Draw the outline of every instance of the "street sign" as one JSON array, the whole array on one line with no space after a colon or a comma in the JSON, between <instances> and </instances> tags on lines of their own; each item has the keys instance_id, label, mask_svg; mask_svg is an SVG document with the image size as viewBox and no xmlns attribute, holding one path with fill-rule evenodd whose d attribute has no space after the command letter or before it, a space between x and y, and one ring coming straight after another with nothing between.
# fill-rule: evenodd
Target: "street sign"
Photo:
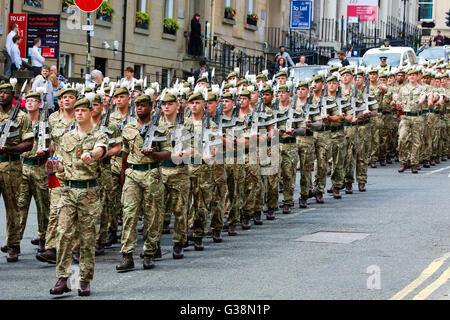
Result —
<instances>
[{"instance_id":1,"label":"street sign","mask_svg":"<svg viewBox=\"0 0 450 320\"><path fill-rule=\"evenodd\" d=\"M354 19L359 17L359 21L377 21L378 15L378 0L347 0L347 18L350 23L351 21L349 20Z\"/></svg>"},{"instance_id":2,"label":"street sign","mask_svg":"<svg viewBox=\"0 0 450 320\"><path fill-rule=\"evenodd\" d=\"M29 57L34 44L33 43L34 39L39 38L41 39L41 54L44 58L59 59L60 28L60 15L29 14L28 13L27 24L27 29L26 46L27 57Z\"/></svg>"},{"instance_id":3,"label":"street sign","mask_svg":"<svg viewBox=\"0 0 450 320\"><path fill-rule=\"evenodd\" d=\"M92 25L82 25L82 30L85 31L92 31L94 30L94 26Z\"/></svg>"},{"instance_id":4,"label":"street sign","mask_svg":"<svg viewBox=\"0 0 450 320\"><path fill-rule=\"evenodd\" d=\"M20 46L19 46L21 57L24 58L26 57L26 49L27 27L27 14L9 14L8 33L12 30L9 29L12 23L16 23L19 27L19 34L22 38L22 40Z\"/></svg>"},{"instance_id":5,"label":"street sign","mask_svg":"<svg viewBox=\"0 0 450 320\"><path fill-rule=\"evenodd\" d=\"M95 11L102 5L103 1L104 0L74 0L75 3L77 7L81 10L85 12L90 12Z\"/></svg>"},{"instance_id":6,"label":"street sign","mask_svg":"<svg viewBox=\"0 0 450 320\"><path fill-rule=\"evenodd\" d=\"M291 1L290 22L290 28L292 29L307 30L311 29L312 11L312 1L308 0L302 1Z\"/></svg>"}]
</instances>

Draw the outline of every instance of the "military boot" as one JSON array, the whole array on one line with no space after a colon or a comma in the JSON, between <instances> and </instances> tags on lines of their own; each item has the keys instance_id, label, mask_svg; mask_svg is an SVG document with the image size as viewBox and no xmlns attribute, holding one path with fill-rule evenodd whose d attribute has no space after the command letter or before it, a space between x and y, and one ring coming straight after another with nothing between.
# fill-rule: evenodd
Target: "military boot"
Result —
<instances>
[{"instance_id":1,"label":"military boot","mask_svg":"<svg viewBox=\"0 0 450 320\"><path fill-rule=\"evenodd\" d=\"M104 255L105 253L105 249L103 245L99 243L97 243L95 247L95 256L97 256Z\"/></svg>"},{"instance_id":2,"label":"military boot","mask_svg":"<svg viewBox=\"0 0 450 320\"><path fill-rule=\"evenodd\" d=\"M160 259L162 257L162 253L160 244L158 241L157 246L157 250L154 255L155 260L156 259Z\"/></svg>"},{"instance_id":3,"label":"military boot","mask_svg":"<svg viewBox=\"0 0 450 320\"><path fill-rule=\"evenodd\" d=\"M275 220L275 218L274 209L270 208L269 207L267 212L266 219L269 220Z\"/></svg>"},{"instance_id":4,"label":"military boot","mask_svg":"<svg viewBox=\"0 0 450 320\"><path fill-rule=\"evenodd\" d=\"M148 255L144 255L143 263L143 267L146 271L147 270L154 268L155 264L154 265L154 260L153 256Z\"/></svg>"},{"instance_id":5,"label":"military boot","mask_svg":"<svg viewBox=\"0 0 450 320\"><path fill-rule=\"evenodd\" d=\"M291 212L291 206L287 204L284 204L283 207L282 213L285 214L290 214Z\"/></svg>"},{"instance_id":6,"label":"military boot","mask_svg":"<svg viewBox=\"0 0 450 320\"><path fill-rule=\"evenodd\" d=\"M243 230L247 230L251 229L250 218L248 215L244 215L242 218L242 228Z\"/></svg>"},{"instance_id":7,"label":"military boot","mask_svg":"<svg viewBox=\"0 0 450 320\"><path fill-rule=\"evenodd\" d=\"M256 225L262 225L263 223L262 219L261 218L261 212L255 212L253 218L255 226Z\"/></svg>"},{"instance_id":8,"label":"military boot","mask_svg":"<svg viewBox=\"0 0 450 320\"><path fill-rule=\"evenodd\" d=\"M5 253L7 253L8 248L7 245L3 245L5 246L1 246L0 250Z\"/></svg>"},{"instance_id":9,"label":"military boot","mask_svg":"<svg viewBox=\"0 0 450 320\"><path fill-rule=\"evenodd\" d=\"M38 253L36 256L37 260L41 261L42 262L46 262L52 264L56 264L56 249L48 249L42 253Z\"/></svg>"},{"instance_id":10,"label":"military boot","mask_svg":"<svg viewBox=\"0 0 450 320\"><path fill-rule=\"evenodd\" d=\"M170 222L164 222L163 225L162 234L170 234Z\"/></svg>"},{"instance_id":11,"label":"military boot","mask_svg":"<svg viewBox=\"0 0 450 320\"><path fill-rule=\"evenodd\" d=\"M440 164L440 159L438 155L436 158L435 156L435 162L436 164Z\"/></svg>"},{"instance_id":12,"label":"military boot","mask_svg":"<svg viewBox=\"0 0 450 320\"><path fill-rule=\"evenodd\" d=\"M123 254L122 260L120 264L116 265L116 270L120 272L124 272L134 270L134 265L133 254L131 253L127 253L129 254Z\"/></svg>"},{"instance_id":13,"label":"military boot","mask_svg":"<svg viewBox=\"0 0 450 320\"><path fill-rule=\"evenodd\" d=\"M106 242L105 247L111 247L112 245L117 243L118 239L117 235L117 231L115 230L113 231L108 233Z\"/></svg>"},{"instance_id":14,"label":"military boot","mask_svg":"<svg viewBox=\"0 0 450 320\"><path fill-rule=\"evenodd\" d=\"M406 169L407 165L406 163L402 163L399 169L398 170L399 173L403 173Z\"/></svg>"},{"instance_id":15,"label":"military boot","mask_svg":"<svg viewBox=\"0 0 450 320\"><path fill-rule=\"evenodd\" d=\"M73 253L72 256L72 263L75 264L79 264L80 260L80 253Z\"/></svg>"},{"instance_id":16,"label":"military boot","mask_svg":"<svg viewBox=\"0 0 450 320\"><path fill-rule=\"evenodd\" d=\"M345 186L345 193L348 194L353 194L352 183L346 183Z\"/></svg>"},{"instance_id":17,"label":"military boot","mask_svg":"<svg viewBox=\"0 0 450 320\"><path fill-rule=\"evenodd\" d=\"M203 243L202 242L202 238L194 238L194 247L195 251L203 251L204 249Z\"/></svg>"},{"instance_id":18,"label":"military boot","mask_svg":"<svg viewBox=\"0 0 450 320\"><path fill-rule=\"evenodd\" d=\"M435 158L433 157L431 157L430 164L431 166L435 166L436 165Z\"/></svg>"},{"instance_id":19,"label":"military boot","mask_svg":"<svg viewBox=\"0 0 450 320\"><path fill-rule=\"evenodd\" d=\"M90 282L84 281L80 281L80 288L78 290L78 296L90 296Z\"/></svg>"},{"instance_id":20,"label":"military boot","mask_svg":"<svg viewBox=\"0 0 450 320\"><path fill-rule=\"evenodd\" d=\"M417 174L418 172L418 165L411 165L411 171L413 174Z\"/></svg>"},{"instance_id":21,"label":"military boot","mask_svg":"<svg viewBox=\"0 0 450 320\"><path fill-rule=\"evenodd\" d=\"M16 262L18 261L18 257L20 252L20 247L18 246L14 246L12 247L8 247L7 254L6 258L7 262Z\"/></svg>"},{"instance_id":22,"label":"military boot","mask_svg":"<svg viewBox=\"0 0 450 320\"><path fill-rule=\"evenodd\" d=\"M392 164L393 163L391 158L389 155L386 159L386 163L388 164Z\"/></svg>"},{"instance_id":23,"label":"military boot","mask_svg":"<svg viewBox=\"0 0 450 320\"><path fill-rule=\"evenodd\" d=\"M423 167L426 168L430 168L430 164L429 160L424 160L423 163Z\"/></svg>"},{"instance_id":24,"label":"military boot","mask_svg":"<svg viewBox=\"0 0 450 320\"><path fill-rule=\"evenodd\" d=\"M370 161L370 164L371 168L377 168L376 163L375 161Z\"/></svg>"},{"instance_id":25,"label":"military boot","mask_svg":"<svg viewBox=\"0 0 450 320\"><path fill-rule=\"evenodd\" d=\"M358 186L360 192L364 192L366 191L365 184L363 183L359 183Z\"/></svg>"},{"instance_id":26,"label":"military boot","mask_svg":"<svg viewBox=\"0 0 450 320\"><path fill-rule=\"evenodd\" d=\"M175 243L173 247L173 259L182 259L184 258L184 254L183 247L181 244L177 243Z\"/></svg>"},{"instance_id":27,"label":"military boot","mask_svg":"<svg viewBox=\"0 0 450 320\"><path fill-rule=\"evenodd\" d=\"M232 225L229 225L228 231L228 235L231 236L235 236L237 235L236 226Z\"/></svg>"},{"instance_id":28,"label":"military boot","mask_svg":"<svg viewBox=\"0 0 450 320\"><path fill-rule=\"evenodd\" d=\"M29 242L31 242L31 244L35 245L39 245L39 240L41 239L37 238L35 239L33 239Z\"/></svg>"},{"instance_id":29,"label":"military boot","mask_svg":"<svg viewBox=\"0 0 450 320\"><path fill-rule=\"evenodd\" d=\"M442 161L444 162L447 161L447 155L442 155L441 160Z\"/></svg>"},{"instance_id":30,"label":"military boot","mask_svg":"<svg viewBox=\"0 0 450 320\"><path fill-rule=\"evenodd\" d=\"M223 239L222 238L221 234L221 230L212 230L212 234L213 240L215 243L221 243Z\"/></svg>"},{"instance_id":31,"label":"military boot","mask_svg":"<svg viewBox=\"0 0 450 320\"><path fill-rule=\"evenodd\" d=\"M71 292L71 289L67 286L67 282L68 278L59 278L54 287L50 289L50 294L55 295L61 295L64 293Z\"/></svg>"},{"instance_id":32,"label":"military boot","mask_svg":"<svg viewBox=\"0 0 450 320\"><path fill-rule=\"evenodd\" d=\"M305 209L306 207L307 209L307 202L308 196L301 195L301 198L299 200L299 208Z\"/></svg>"},{"instance_id":33,"label":"military boot","mask_svg":"<svg viewBox=\"0 0 450 320\"><path fill-rule=\"evenodd\" d=\"M386 160L383 159L378 162L380 162L380 166L386 166Z\"/></svg>"},{"instance_id":34,"label":"military boot","mask_svg":"<svg viewBox=\"0 0 450 320\"><path fill-rule=\"evenodd\" d=\"M38 253L42 253L45 252L45 239L43 240L39 239L39 243L37 251Z\"/></svg>"},{"instance_id":35,"label":"military boot","mask_svg":"<svg viewBox=\"0 0 450 320\"><path fill-rule=\"evenodd\" d=\"M325 203L324 202L323 197L323 193L319 191L316 191L315 194L316 203L321 204Z\"/></svg>"},{"instance_id":36,"label":"military boot","mask_svg":"<svg viewBox=\"0 0 450 320\"><path fill-rule=\"evenodd\" d=\"M340 199L342 198L340 194L339 188L333 186L333 195L334 199Z\"/></svg>"}]
</instances>

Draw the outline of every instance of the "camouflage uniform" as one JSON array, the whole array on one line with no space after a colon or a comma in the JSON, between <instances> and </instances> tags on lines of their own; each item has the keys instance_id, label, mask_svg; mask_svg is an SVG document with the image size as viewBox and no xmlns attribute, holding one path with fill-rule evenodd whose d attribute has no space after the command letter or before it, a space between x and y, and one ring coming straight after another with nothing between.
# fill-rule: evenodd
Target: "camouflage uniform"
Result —
<instances>
[{"instance_id":1,"label":"camouflage uniform","mask_svg":"<svg viewBox=\"0 0 450 320\"><path fill-rule=\"evenodd\" d=\"M356 154L356 150L357 146L356 141L357 133L357 129L355 124L348 122L344 122L344 129L346 144L346 148L344 164L344 169L345 175L344 180L344 184L354 184L354 175ZM351 105L351 101L353 90L346 91L345 88L342 88L342 98L346 100L344 102ZM351 112L351 108L346 108L347 112ZM345 115L349 115L346 112Z\"/></svg>"},{"instance_id":2,"label":"camouflage uniform","mask_svg":"<svg viewBox=\"0 0 450 320\"><path fill-rule=\"evenodd\" d=\"M358 119L357 123L357 127L356 160L356 179L358 183L363 184L367 184L367 178L368 160L370 151L371 139L371 127L370 120L365 117ZM357 98L356 107L361 107L362 104L366 103L364 100L364 90L357 90Z\"/></svg>"},{"instance_id":3,"label":"camouflage uniform","mask_svg":"<svg viewBox=\"0 0 450 320\"><path fill-rule=\"evenodd\" d=\"M374 117L370 117L371 129L371 135L370 154L370 158L371 162L377 162L379 159L380 135L380 131L383 127L383 120L381 111ZM383 101L383 93L378 87L378 83L374 86L369 85L368 91L369 95L375 95L378 105L382 105Z\"/></svg>"},{"instance_id":4,"label":"camouflage uniform","mask_svg":"<svg viewBox=\"0 0 450 320\"><path fill-rule=\"evenodd\" d=\"M161 174L160 163L150 156L145 156L141 151L143 146L144 140L140 133L141 128L138 120L135 120L125 126L122 135L122 152L128 154L127 162L130 166L125 172L125 182L123 186L122 202L123 208L123 226L121 244L121 254L127 254L131 253L135 250L137 242L137 233L136 229L141 207L143 211L143 223L145 236L145 240L143 249L145 256L154 256L158 248L158 243L161 237L164 207L164 187ZM156 152L167 151L171 152L170 139L166 131L167 142L153 142L153 148Z\"/></svg>"},{"instance_id":5,"label":"camouflage uniform","mask_svg":"<svg viewBox=\"0 0 450 320\"><path fill-rule=\"evenodd\" d=\"M324 121L320 130L315 130L314 135L314 148L315 158L317 162L315 167L314 176L314 190L318 192L323 193L326 186L327 173L328 161L328 155L331 147L330 132L330 121ZM313 103L316 104L320 102L313 97ZM322 114L322 109L326 108L326 106L322 106L320 111Z\"/></svg>"},{"instance_id":6,"label":"camouflage uniform","mask_svg":"<svg viewBox=\"0 0 450 320\"><path fill-rule=\"evenodd\" d=\"M420 160L430 161L432 157L435 157L435 154L433 152L433 142L437 137L437 119L435 114L435 110L433 108L429 109L427 103L424 103L422 107L422 112L424 124L424 130L423 141L421 150L420 155ZM425 83L422 86L422 90L427 94L433 93L433 88Z\"/></svg>"},{"instance_id":7,"label":"camouflage uniform","mask_svg":"<svg viewBox=\"0 0 450 320\"><path fill-rule=\"evenodd\" d=\"M22 153L22 182L19 187L20 193L18 200L18 204L21 213L20 217L21 229L21 238L22 240L26 224L31 201L31 197L34 197L37 209L38 227L38 238L43 241L45 241L45 236L48 224L50 206L48 182L48 177L45 168L45 163L47 159L38 157L36 153L38 145L38 139L35 137L32 151ZM35 125L37 125L39 120L38 118Z\"/></svg>"},{"instance_id":8,"label":"camouflage uniform","mask_svg":"<svg viewBox=\"0 0 450 320\"><path fill-rule=\"evenodd\" d=\"M383 96L380 104L379 105L380 111L378 111L382 113L382 126L379 133L380 137L379 156L380 161L390 158L396 154L390 146L395 138L393 135L394 119L393 111L391 105L393 97L393 89L389 87L386 87L387 91Z\"/></svg>"},{"instance_id":9,"label":"camouflage uniform","mask_svg":"<svg viewBox=\"0 0 450 320\"><path fill-rule=\"evenodd\" d=\"M101 213L100 192L97 181L100 174L100 162L94 160L87 164L81 161L81 155L102 146L107 152L108 144L106 135L96 131L92 128L80 138L77 129L71 131L63 136L60 150L64 171L65 186L58 204L58 233L56 246L57 252L57 259L56 274L58 278L68 278L71 274L73 240L78 229L80 236L80 281L89 282L93 279L95 259L95 247L96 239L99 229L99 221Z\"/></svg>"},{"instance_id":10,"label":"camouflage uniform","mask_svg":"<svg viewBox=\"0 0 450 320\"><path fill-rule=\"evenodd\" d=\"M277 146L272 144L272 142L278 143L279 142L271 138L267 137L267 160L264 164L264 156L266 155L260 153L262 152L264 153L263 149L259 148L261 165L262 183L265 196L265 201L267 205L268 209L272 209L276 210L278 208L279 188L279 183L280 161L279 157L275 158L278 160L276 163L271 163L272 157L272 152L277 152ZM265 106L265 112L268 116L265 122L269 122L275 120L275 116L273 114L272 107ZM267 135L270 133L267 129ZM267 164L268 161L271 164Z\"/></svg>"},{"instance_id":11,"label":"camouflage uniform","mask_svg":"<svg viewBox=\"0 0 450 320\"><path fill-rule=\"evenodd\" d=\"M20 208L17 200L20 194L20 185L22 181L22 165L18 154L0 154L0 194L4 200L6 211L6 243L8 247L19 247L21 238ZM20 132L16 137L7 138L6 146L15 146L34 137L31 122L23 111L19 111L15 122L18 126L17 128L11 127L10 132ZM0 111L0 124L6 123L14 107L14 105L7 113Z\"/></svg>"}]
</instances>

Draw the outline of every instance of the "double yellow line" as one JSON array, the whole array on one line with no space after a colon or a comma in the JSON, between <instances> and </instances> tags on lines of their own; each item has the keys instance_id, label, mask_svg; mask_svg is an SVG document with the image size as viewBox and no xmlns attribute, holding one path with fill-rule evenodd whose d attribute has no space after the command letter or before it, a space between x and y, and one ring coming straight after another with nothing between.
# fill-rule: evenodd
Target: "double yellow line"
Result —
<instances>
[{"instance_id":1,"label":"double yellow line","mask_svg":"<svg viewBox=\"0 0 450 320\"><path fill-rule=\"evenodd\" d=\"M435 272L439 270L446 260L450 257L450 253L447 253L440 258L435 260L419 275L420 276L392 297L391 296L390 300L401 300L404 298L418 287L434 274ZM441 276L412 298L414 300L424 300L445 283L450 279L450 267L444 271Z\"/></svg>"}]
</instances>

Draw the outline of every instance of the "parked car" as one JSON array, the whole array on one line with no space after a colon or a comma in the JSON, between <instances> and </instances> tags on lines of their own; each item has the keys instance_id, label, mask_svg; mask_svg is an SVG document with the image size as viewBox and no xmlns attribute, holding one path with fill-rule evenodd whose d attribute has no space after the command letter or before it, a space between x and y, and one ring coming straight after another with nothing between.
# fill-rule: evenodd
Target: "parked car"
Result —
<instances>
[{"instance_id":1,"label":"parked car","mask_svg":"<svg viewBox=\"0 0 450 320\"><path fill-rule=\"evenodd\" d=\"M417 64L417 58L412 48L408 47L389 47L387 48L374 48L369 50L364 54L363 59L363 65L366 66L377 67L380 63L380 57L387 57L387 64L393 67L397 67L406 62L408 66L411 66Z\"/></svg>"},{"instance_id":2,"label":"parked car","mask_svg":"<svg viewBox=\"0 0 450 320\"><path fill-rule=\"evenodd\" d=\"M295 83L298 81L309 81L312 79L313 75L318 75L320 71L321 73L325 71L328 73L330 68L329 66L321 65L310 65L306 66L298 66L289 68L289 80L293 81Z\"/></svg>"},{"instance_id":3,"label":"parked car","mask_svg":"<svg viewBox=\"0 0 450 320\"><path fill-rule=\"evenodd\" d=\"M450 60L450 48L449 44L444 46L426 47L419 51L418 56L418 62L421 63L432 60L437 60L443 58L444 58L446 63Z\"/></svg>"},{"instance_id":4,"label":"parked car","mask_svg":"<svg viewBox=\"0 0 450 320\"><path fill-rule=\"evenodd\" d=\"M355 66L360 66L362 62L362 58L360 57L349 57L347 58L350 64L351 65ZM331 58L327 63L328 66L333 66L341 64L343 62L339 59L337 58Z\"/></svg>"}]
</instances>

